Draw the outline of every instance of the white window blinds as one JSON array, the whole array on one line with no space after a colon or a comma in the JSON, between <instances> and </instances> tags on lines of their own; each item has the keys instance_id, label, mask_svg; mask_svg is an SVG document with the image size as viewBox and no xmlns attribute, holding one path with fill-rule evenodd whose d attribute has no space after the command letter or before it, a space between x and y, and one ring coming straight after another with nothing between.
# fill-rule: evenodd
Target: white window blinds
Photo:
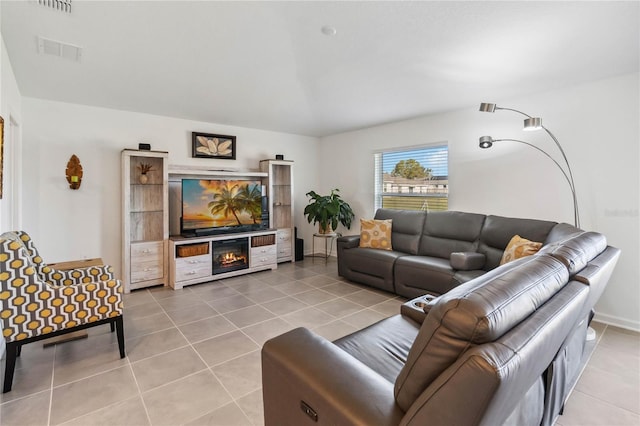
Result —
<instances>
[{"instance_id":1,"label":"white window blinds","mask_svg":"<svg viewBox=\"0 0 640 426\"><path fill-rule=\"evenodd\" d=\"M375 181L375 208L435 211L448 209L448 146L445 142L440 144L417 147L410 147L374 153Z\"/></svg>"}]
</instances>

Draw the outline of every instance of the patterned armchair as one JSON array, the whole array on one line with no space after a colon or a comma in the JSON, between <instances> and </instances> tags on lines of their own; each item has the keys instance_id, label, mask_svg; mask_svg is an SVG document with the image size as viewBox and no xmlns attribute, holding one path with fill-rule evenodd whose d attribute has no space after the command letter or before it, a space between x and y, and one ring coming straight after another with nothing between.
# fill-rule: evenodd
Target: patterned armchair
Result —
<instances>
[{"instance_id":1,"label":"patterned armchair","mask_svg":"<svg viewBox=\"0 0 640 426\"><path fill-rule=\"evenodd\" d=\"M122 287L120 281L115 279L110 266L95 266L65 271L53 269L44 263L28 234L21 231L0 234L0 320L6 345L6 363L3 393L11 390L16 359L20 354L21 347L25 344L90 327L110 323L112 331L116 330L121 359L125 357L124 346Z\"/></svg>"}]
</instances>

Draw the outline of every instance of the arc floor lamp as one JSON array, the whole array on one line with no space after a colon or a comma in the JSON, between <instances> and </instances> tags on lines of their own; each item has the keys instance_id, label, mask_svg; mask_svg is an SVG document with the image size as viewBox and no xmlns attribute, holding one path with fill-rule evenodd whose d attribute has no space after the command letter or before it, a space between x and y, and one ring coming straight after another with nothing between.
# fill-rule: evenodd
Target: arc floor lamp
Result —
<instances>
[{"instance_id":1,"label":"arc floor lamp","mask_svg":"<svg viewBox=\"0 0 640 426\"><path fill-rule=\"evenodd\" d=\"M521 111L511 108L499 107L495 104L491 103L481 103L479 111L484 112L489 112L493 113L497 110L506 110L515 112L527 117L524 121L524 130L536 130L543 129L552 139L562 155L566 169L548 153L536 145L521 140L511 139L494 139L490 136L482 136L479 140L479 147L485 149L491 148L495 142L499 142L506 141L520 143L524 144L537 150L553 161L556 166L560 169L569 185L571 190L574 209L574 225L579 228L580 224L579 211L574 181L570 165L563 149L555 135L548 129L542 125L541 118L537 117L533 117Z\"/></svg>"}]
</instances>

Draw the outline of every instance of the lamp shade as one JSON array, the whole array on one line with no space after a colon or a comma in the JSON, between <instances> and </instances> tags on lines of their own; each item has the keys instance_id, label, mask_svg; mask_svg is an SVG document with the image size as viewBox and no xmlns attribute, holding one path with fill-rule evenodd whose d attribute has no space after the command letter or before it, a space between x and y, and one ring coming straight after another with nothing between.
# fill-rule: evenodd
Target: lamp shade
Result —
<instances>
[{"instance_id":1,"label":"lamp shade","mask_svg":"<svg viewBox=\"0 0 640 426\"><path fill-rule=\"evenodd\" d=\"M524 130L527 131L538 130L543 128L541 122L541 118L537 117L531 117L524 120Z\"/></svg>"},{"instance_id":2,"label":"lamp shade","mask_svg":"<svg viewBox=\"0 0 640 426\"><path fill-rule=\"evenodd\" d=\"M493 143L493 138L490 136L483 136L479 138L479 147L483 149L487 149L492 147Z\"/></svg>"},{"instance_id":3,"label":"lamp shade","mask_svg":"<svg viewBox=\"0 0 640 426\"><path fill-rule=\"evenodd\" d=\"M496 106L496 104L492 103L481 103L480 106L479 111L484 112L491 112L491 113L495 112Z\"/></svg>"}]
</instances>

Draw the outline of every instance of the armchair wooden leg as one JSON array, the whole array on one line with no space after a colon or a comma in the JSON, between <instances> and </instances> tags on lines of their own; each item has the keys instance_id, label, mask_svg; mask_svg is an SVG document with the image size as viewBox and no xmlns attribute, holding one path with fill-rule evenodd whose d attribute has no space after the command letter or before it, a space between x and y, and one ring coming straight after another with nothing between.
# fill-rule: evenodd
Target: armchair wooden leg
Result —
<instances>
[{"instance_id":1,"label":"armchair wooden leg","mask_svg":"<svg viewBox=\"0 0 640 426\"><path fill-rule=\"evenodd\" d=\"M125 358L125 350L124 333L123 318L124 317L120 316L115 319L115 327L116 327L118 344L121 358ZM111 323L113 327L113 323Z\"/></svg>"},{"instance_id":2,"label":"armchair wooden leg","mask_svg":"<svg viewBox=\"0 0 640 426\"><path fill-rule=\"evenodd\" d=\"M111 322L110 325L110 331L113 333L115 330L115 322Z\"/></svg>"},{"instance_id":3,"label":"armchair wooden leg","mask_svg":"<svg viewBox=\"0 0 640 426\"><path fill-rule=\"evenodd\" d=\"M22 345L17 342L6 343L6 361L3 390L3 394L4 393L11 391L17 355L18 357L20 352Z\"/></svg>"}]
</instances>

